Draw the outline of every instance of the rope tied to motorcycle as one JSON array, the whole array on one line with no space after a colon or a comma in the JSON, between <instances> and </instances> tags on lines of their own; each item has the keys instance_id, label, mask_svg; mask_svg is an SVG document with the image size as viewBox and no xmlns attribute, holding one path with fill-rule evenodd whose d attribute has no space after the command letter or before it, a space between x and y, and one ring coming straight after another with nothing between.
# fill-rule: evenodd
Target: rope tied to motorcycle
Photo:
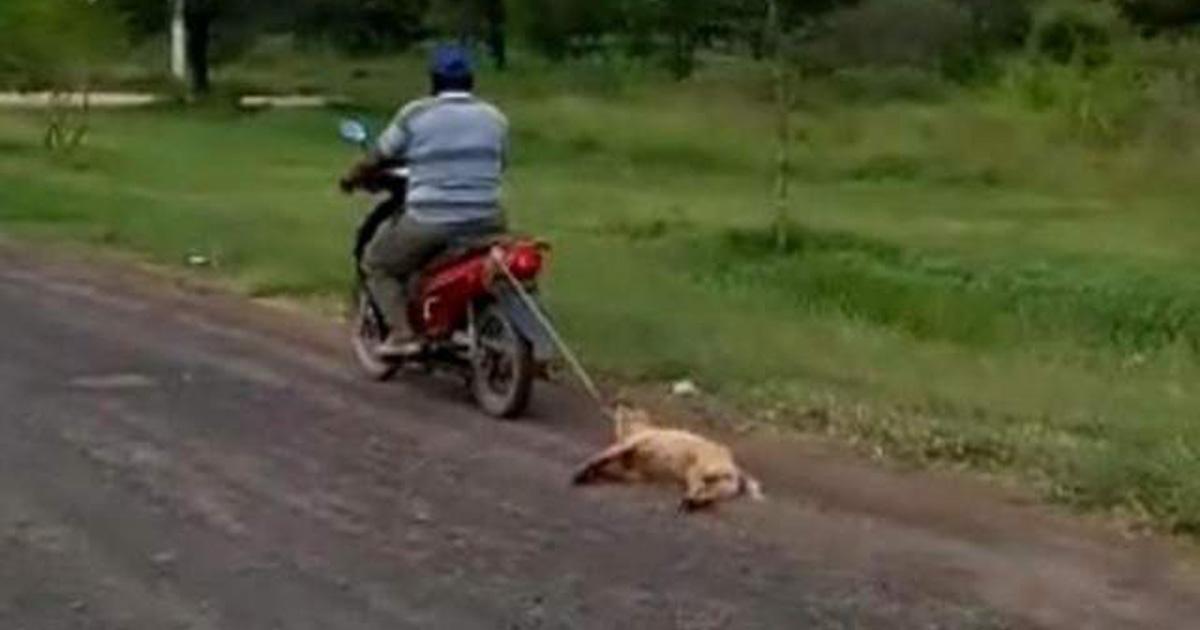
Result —
<instances>
[{"instance_id":1,"label":"rope tied to motorcycle","mask_svg":"<svg viewBox=\"0 0 1200 630\"><path fill-rule=\"evenodd\" d=\"M509 267L502 253L502 248L491 249L490 258L525 305L534 315L549 334L552 340L561 352L574 373L581 382L587 393L600 408L604 416L610 416L607 406L599 389L590 375L537 302L529 293L525 286L516 276Z\"/></svg>"}]
</instances>

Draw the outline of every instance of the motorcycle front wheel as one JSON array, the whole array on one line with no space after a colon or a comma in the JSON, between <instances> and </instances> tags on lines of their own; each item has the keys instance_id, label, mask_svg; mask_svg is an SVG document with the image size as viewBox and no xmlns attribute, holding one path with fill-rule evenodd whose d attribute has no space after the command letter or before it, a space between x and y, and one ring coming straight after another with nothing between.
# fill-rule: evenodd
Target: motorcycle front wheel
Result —
<instances>
[{"instance_id":1,"label":"motorcycle front wheel","mask_svg":"<svg viewBox=\"0 0 1200 630\"><path fill-rule=\"evenodd\" d=\"M361 370L370 378L377 381L386 381L392 378L398 370L398 365L388 361L380 356L377 350L387 336L388 329L365 287L360 285L353 305L350 319L351 325L351 341L355 356Z\"/></svg>"},{"instance_id":2,"label":"motorcycle front wheel","mask_svg":"<svg viewBox=\"0 0 1200 630\"><path fill-rule=\"evenodd\" d=\"M505 312L495 304L490 304L479 314L476 324L476 350L472 362L471 389L477 404L488 414L498 418L510 419L524 413L530 399L535 373L531 344L519 331Z\"/></svg>"}]
</instances>

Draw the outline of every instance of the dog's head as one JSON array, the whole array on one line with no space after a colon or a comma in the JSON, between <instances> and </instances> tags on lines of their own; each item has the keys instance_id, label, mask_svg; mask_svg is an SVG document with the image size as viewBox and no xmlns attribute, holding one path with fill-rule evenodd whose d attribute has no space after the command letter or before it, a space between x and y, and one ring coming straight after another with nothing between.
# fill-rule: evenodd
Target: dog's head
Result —
<instances>
[{"instance_id":1,"label":"dog's head","mask_svg":"<svg viewBox=\"0 0 1200 630\"><path fill-rule=\"evenodd\" d=\"M699 509L719 502L748 494L752 497L762 497L758 482L744 474L735 466L726 462L712 462L700 470L700 485L692 487L684 501L685 508L691 510Z\"/></svg>"},{"instance_id":2,"label":"dog's head","mask_svg":"<svg viewBox=\"0 0 1200 630\"><path fill-rule=\"evenodd\" d=\"M711 506L718 502L729 500L742 496L747 496L755 500L763 500L763 494L759 482L734 466L715 463L701 470L701 484L691 490L685 498L682 506L687 512Z\"/></svg>"}]
</instances>

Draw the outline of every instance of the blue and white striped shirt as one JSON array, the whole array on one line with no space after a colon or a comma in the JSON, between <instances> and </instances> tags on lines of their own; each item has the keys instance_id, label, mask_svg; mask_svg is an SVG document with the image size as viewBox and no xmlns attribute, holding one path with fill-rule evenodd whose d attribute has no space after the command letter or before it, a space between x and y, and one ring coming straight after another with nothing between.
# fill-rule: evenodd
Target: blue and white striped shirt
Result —
<instances>
[{"instance_id":1,"label":"blue and white striped shirt","mask_svg":"<svg viewBox=\"0 0 1200 630\"><path fill-rule=\"evenodd\" d=\"M501 182L506 160L508 137L508 121L498 109L468 93L448 92L435 97L418 100L405 106L378 139L378 151L384 157L405 159L410 170L407 211L414 220L425 223L448 224L489 220L499 217Z\"/></svg>"}]
</instances>

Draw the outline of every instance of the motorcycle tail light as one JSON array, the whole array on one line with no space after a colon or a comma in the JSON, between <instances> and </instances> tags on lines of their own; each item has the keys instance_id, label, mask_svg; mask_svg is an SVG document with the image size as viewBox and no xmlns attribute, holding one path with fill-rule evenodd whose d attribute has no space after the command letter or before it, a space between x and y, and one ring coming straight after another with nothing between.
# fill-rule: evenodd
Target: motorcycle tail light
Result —
<instances>
[{"instance_id":1,"label":"motorcycle tail light","mask_svg":"<svg viewBox=\"0 0 1200 630\"><path fill-rule=\"evenodd\" d=\"M527 280L536 276L541 270L543 263L542 255L540 251L533 247L521 247L514 250L510 255L508 259L508 265L511 271L518 279Z\"/></svg>"}]
</instances>

